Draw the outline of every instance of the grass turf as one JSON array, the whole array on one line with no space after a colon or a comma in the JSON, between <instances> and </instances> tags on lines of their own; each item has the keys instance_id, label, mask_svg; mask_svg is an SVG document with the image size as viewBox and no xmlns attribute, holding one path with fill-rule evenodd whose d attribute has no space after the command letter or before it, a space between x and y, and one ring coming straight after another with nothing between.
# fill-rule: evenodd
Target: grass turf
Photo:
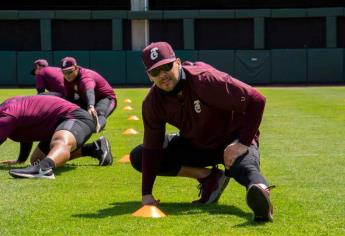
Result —
<instances>
[{"instance_id":1,"label":"grass turf","mask_svg":"<svg viewBox=\"0 0 345 236\"><path fill-rule=\"evenodd\" d=\"M345 87L301 87L297 88L258 88L267 98L266 108L261 128L261 165L264 176L277 187L271 194L274 207L274 223L251 223L251 213L244 200L245 189L232 180L217 204L196 207L189 203L197 197L196 181L185 178L158 177L154 189L155 196L161 200L160 208L169 217L158 219L137 218L130 215L140 207L141 175L128 164L115 163L112 167L98 167L96 159L82 158L68 162L65 166L55 170L56 180L13 179L8 174L9 167L0 164L0 235L194 235L344 235L345 190L344 186L345 146ZM119 159L142 141L143 128L142 121L127 121L128 116L135 115L141 118L141 102L148 89L116 89L119 105L108 121L106 130L101 133L110 140L114 156ZM0 160L16 159L19 148L19 144L8 140L0 148ZM33 89L2 89L0 93L0 102L10 96L24 94L35 94ZM138 135L126 136L121 133L128 128L133 128L139 131ZM125 105L133 106L133 111L123 111ZM127 104L122 101L129 97L133 103ZM95 140L99 135L93 135L89 141ZM174 131L174 127L168 126L168 131Z\"/></svg>"}]
</instances>

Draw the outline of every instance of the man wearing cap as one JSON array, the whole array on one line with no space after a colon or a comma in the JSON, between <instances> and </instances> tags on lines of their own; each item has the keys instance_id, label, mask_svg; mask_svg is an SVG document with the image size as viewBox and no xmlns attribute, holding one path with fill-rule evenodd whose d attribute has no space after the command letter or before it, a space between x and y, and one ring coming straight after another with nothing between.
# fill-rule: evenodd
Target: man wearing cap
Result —
<instances>
[{"instance_id":1,"label":"man wearing cap","mask_svg":"<svg viewBox=\"0 0 345 236\"><path fill-rule=\"evenodd\" d=\"M142 109L144 128L143 144L133 149L130 155L131 163L135 169L142 172L142 205L156 205L160 202L151 195L156 175L190 177L198 180L201 197L193 203L205 204L217 202L231 177L247 189L246 199L248 206L254 211L254 220L272 221L272 205L270 201L268 183L260 173L258 145L259 129L265 105L265 98L254 88L203 62L186 62L182 64L180 59L176 57L174 51L167 42L158 42L148 45L142 52L142 59L149 79L154 83L143 102ZM178 135L165 135L165 128L167 122L180 130ZM218 169L217 164L225 165L225 171Z\"/></svg>"},{"instance_id":2,"label":"man wearing cap","mask_svg":"<svg viewBox=\"0 0 345 236\"><path fill-rule=\"evenodd\" d=\"M31 162L32 166L20 169L13 169L9 171L10 175L17 178L39 178L54 179L53 168L60 166L69 160L82 156L91 156L98 159L100 166L111 165L113 160L109 143L103 136L93 143L88 144L84 144L89 138L95 130L95 124L92 117L87 112L76 105L56 96L35 96L20 96L9 98L0 105L0 146L8 137L16 142L20 142L20 152L17 160L11 160L1 161L5 164L9 164L22 163L26 161L30 153L33 142L39 141L38 145L31 156Z\"/></svg>"},{"instance_id":3,"label":"man wearing cap","mask_svg":"<svg viewBox=\"0 0 345 236\"><path fill-rule=\"evenodd\" d=\"M46 59L38 59L34 62L33 66L33 70L32 68L31 74L35 76L35 84L37 92L37 94L43 94L52 95L56 96L63 97L65 92L64 85L64 78L60 68L56 67L50 67ZM47 90L48 92L45 91Z\"/></svg>"},{"instance_id":4,"label":"man wearing cap","mask_svg":"<svg viewBox=\"0 0 345 236\"><path fill-rule=\"evenodd\" d=\"M106 123L106 118L115 110L117 103L116 96L113 89L110 85L105 78L95 71L77 65L76 59L72 57L66 57L61 60L60 67L63 73L65 81L65 87L66 97L69 101L73 101L89 112L97 121L97 132L103 129ZM78 101L74 100L76 95L80 97Z\"/></svg>"}]
</instances>

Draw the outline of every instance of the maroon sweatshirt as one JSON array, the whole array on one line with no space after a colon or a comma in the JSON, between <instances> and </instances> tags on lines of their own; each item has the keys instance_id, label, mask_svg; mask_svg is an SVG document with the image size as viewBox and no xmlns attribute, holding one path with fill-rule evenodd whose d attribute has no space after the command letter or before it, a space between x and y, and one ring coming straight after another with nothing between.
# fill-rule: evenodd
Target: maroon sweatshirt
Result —
<instances>
[{"instance_id":1,"label":"maroon sweatshirt","mask_svg":"<svg viewBox=\"0 0 345 236\"><path fill-rule=\"evenodd\" d=\"M261 122L265 104L265 98L254 88L238 80L223 72L219 71L206 63L200 62L193 63L185 62L182 66L186 76L182 93L182 97L163 94L156 86L152 87L143 102L142 108L144 127L143 171L142 194L151 194L155 178L158 171L160 161L163 157L162 147L164 140L166 122L176 127L180 130L180 135L185 138L196 148L203 148L216 149L228 144L236 138L243 144L249 146L258 135L258 129Z\"/></svg>"},{"instance_id":2,"label":"maroon sweatshirt","mask_svg":"<svg viewBox=\"0 0 345 236\"><path fill-rule=\"evenodd\" d=\"M20 96L9 98L0 105L0 144L4 142L8 138L9 138L17 142L30 142L46 140L50 139L55 131L55 129L60 122L65 119L74 118L72 112L79 108L78 106L63 99L55 96L45 96L37 95L35 96Z\"/></svg>"},{"instance_id":3,"label":"maroon sweatshirt","mask_svg":"<svg viewBox=\"0 0 345 236\"><path fill-rule=\"evenodd\" d=\"M48 66L49 67L44 67L40 69L38 73L35 76L36 79L35 84L37 90L39 91L43 90L47 90L50 92L57 92L63 95L64 95L65 91L64 90L64 77L62 72L60 68L56 67L52 67Z\"/></svg>"}]
</instances>

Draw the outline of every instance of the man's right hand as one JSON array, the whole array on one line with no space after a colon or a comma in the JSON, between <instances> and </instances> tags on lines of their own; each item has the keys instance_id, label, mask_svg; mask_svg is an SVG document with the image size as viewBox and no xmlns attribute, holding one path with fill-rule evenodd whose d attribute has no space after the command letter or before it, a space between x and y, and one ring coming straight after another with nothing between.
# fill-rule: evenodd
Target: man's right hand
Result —
<instances>
[{"instance_id":1,"label":"man's right hand","mask_svg":"<svg viewBox=\"0 0 345 236\"><path fill-rule=\"evenodd\" d=\"M88 108L88 110L87 110L89 114L93 117L97 117L97 111L96 111L94 106L93 105L89 105Z\"/></svg>"},{"instance_id":2,"label":"man's right hand","mask_svg":"<svg viewBox=\"0 0 345 236\"><path fill-rule=\"evenodd\" d=\"M148 194L147 195L143 195L142 198L142 203L143 207L145 205L149 205L158 206L160 202L160 200L156 200L153 196L154 195Z\"/></svg>"},{"instance_id":3,"label":"man's right hand","mask_svg":"<svg viewBox=\"0 0 345 236\"><path fill-rule=\"evenodd\" d=\"M93 105L90 105L88 109L88 113L95 119L96 125L96 133L98 133L100 131L101 127L99 121L97 112L94 107Z\"/></svg>"}]
</instances>

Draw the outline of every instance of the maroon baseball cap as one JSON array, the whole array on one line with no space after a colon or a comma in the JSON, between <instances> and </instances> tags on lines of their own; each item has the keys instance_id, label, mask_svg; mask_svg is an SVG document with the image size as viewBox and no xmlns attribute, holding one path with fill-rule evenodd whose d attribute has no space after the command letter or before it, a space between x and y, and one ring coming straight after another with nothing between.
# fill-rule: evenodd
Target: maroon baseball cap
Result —
<instances>
[{"instance_id":1,"label":"maroon baseball cap","mask_svg":"<svg viewBox=\"0 0 345 236\"><path fill-rule=\"evenodd\" d=\"M34 61L33 66L33 68L30 72L31 75L35 75L35 70L40 67L45 67L49 65L47 61L48 60L42 59L36 59L38 60Z\"/></svg>"},{"instance_id":2,"label":"maroon baseball cap","mask_svg":"<svg viewBox=\"0 0 345 236\"><path fill-rule=\"evenodd\" d=\"M174 51L169 43L165 42L154 42L149 45L142 50L142 60L144 64L146 71L149 71L153 69L162 65L167 64L176 60L176 57Z\"/></svg>"},{"instance_id":3,"label":"maroon baseball cap","mask_svg":"<svg viewBox=\"0 0 345 236\"><path fill-rule=\"evenodd\" d=\"M68 70L77 65L77 62L75 58L73 57L66 57L62 59L61 58L60 64L60 68L63 70Z\"/></svg>"}]
</instances>

